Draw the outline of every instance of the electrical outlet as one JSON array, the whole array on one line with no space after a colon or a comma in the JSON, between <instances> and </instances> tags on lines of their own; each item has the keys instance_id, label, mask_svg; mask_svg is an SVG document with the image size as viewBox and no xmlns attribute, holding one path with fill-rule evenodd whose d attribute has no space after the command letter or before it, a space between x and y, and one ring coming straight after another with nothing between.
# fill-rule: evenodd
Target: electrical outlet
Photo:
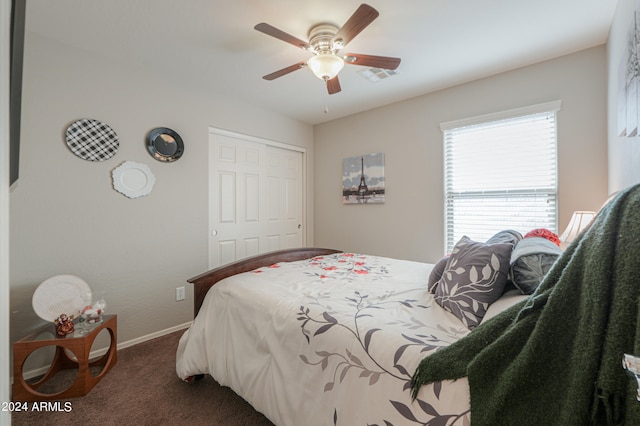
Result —
<instances>
[{"instance_id":1,"label":"electrical outlet","mask_svg":"<svg viewBox=\"0 0 640 426\"><path fill-rule=\"evenodd\" d=\"M185 300L185 287L183 286L181 287L177 287L176 290L176 301L181 301Z\"/></svg>"}]
</instances>

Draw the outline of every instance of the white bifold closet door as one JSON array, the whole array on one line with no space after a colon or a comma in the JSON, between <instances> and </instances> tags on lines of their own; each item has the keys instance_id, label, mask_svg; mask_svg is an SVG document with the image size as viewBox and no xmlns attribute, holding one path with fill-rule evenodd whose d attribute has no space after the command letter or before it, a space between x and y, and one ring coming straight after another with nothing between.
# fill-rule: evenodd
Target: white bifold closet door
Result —
<instances>
[{"instance_id":1,"label":"white bifold closet door","mask_svg":"<svg viewBox=\"0 0 640 426\"><path fill-rule=\"evenodd\" d=\"M213 268L242 258L274 250L304 246L304 213L304 152L255 138L229 132L219 133L212 131L210 135L209 212L209 267Z\"/></svg>"}]
</instances>

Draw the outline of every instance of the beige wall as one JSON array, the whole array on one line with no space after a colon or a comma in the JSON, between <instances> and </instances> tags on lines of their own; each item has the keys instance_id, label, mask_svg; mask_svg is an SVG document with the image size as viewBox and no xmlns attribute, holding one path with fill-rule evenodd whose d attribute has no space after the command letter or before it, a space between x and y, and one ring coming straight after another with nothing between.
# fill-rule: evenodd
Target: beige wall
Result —
<instances>
[{"instance_id":1,"label":"beige wall","mask_svg":"<svg viewBox=\"0 0 640 426\"><path fill-rule=\"evenodd\" d=\"M236 100L222 97L208 97L173 82L162 81L140 69L112 63L91 54L68 47L28 32L25 55L20 179L10 195L11 331L14 340L42 322L33 312L30 299L36 287L47 278L59 274L78 275L87 281L96 294L104 292L109 312L119 314L119 342L125 342L184 323L192 319L192 288L185 280L207 269L208 231L208 129L212 126L308 148L309 157L313 158L312 127ZM70 123L81 118L94 118L106 122L119 134L120 146L117 155L107 161L95 163L83 160L71 153L64 141L64 132ZM149 166L158 180L150 196L130 200L112 189L111 171L126 160L142 162ZM150 129L161 126L175 129L185 141L185 154L176 163L160 163L147 154L143 139ZM175 287L187 286L187 301L175 303ZM310 196L307 212L313 212ZM307 241L313 243L313 234L308 234ZM308 229L314 229L310 216Z\"/></svg>"},{"instance_id":2,"label":"beige wall","mask_svg":"<svg viewBox=\"0 0 640 426\"><path fill-rule=\"evenodd\" d=\"M625 54L629 28L633 23L634 11L640 7L640 3L636 0L619 0L611 29L607 46L608 80L608 131L609 193L613 193L631 185L640 182L640 141L638 137L618 137L618 104L620 97L618 86L620 82L619 68Z\"/></svg>"},{"instance_id":3,"label":"beige wall","mask_svg":"<svg viewBox=\"0 0 640 426\"><path fill-rule=\"evenodd\" d=\"M606 105L606 51L603 45L550 61L534 65L316 126L314 131L315 149L315 244L345 250L423 261L436 261L443 253L443 156L440 123L560 99L563 105L558 115L559 229L565 229L573 210L597 210L607 196ZM382 205L343 205L341 201L342 158L374 152L385 152L386 203Z\"/></svg>"}]
</instances>

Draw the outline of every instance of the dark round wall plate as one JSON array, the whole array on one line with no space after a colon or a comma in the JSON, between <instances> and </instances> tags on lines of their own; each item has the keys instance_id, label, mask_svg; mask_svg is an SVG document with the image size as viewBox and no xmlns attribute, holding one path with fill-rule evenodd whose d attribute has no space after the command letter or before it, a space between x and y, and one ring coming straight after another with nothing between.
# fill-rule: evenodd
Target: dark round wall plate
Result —
<instances>
[{"instance_id":1,"label":"dark round wall plate","mask_svg":"<svg viewBox=\"0 0 640 426\"><path fill-rule=\"evenodd\" d=\"M161 127L163 128L155 128L148 133L146 140L147 149L152 157L159 161L166 162L170 162L175 161L183 155L184 151L184 145L182 139L178 133L171 129Z\"/></svg>"}]
</instances>

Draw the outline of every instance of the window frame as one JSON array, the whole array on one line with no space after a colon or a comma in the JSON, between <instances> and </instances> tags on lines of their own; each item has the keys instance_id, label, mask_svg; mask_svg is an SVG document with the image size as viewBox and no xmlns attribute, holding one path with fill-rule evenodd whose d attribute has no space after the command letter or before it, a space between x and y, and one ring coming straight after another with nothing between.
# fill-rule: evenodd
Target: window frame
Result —
<instances>
[{"instance_id":1,"label":"window frame","mask_svg":"<svg viewBox=\"0 0 640 426\"><path fill-rule=\"evenodd\" d=\"M443 133L443 187L444 247L446 253L450 253L456 243L454 232L449 232L453 225L448 214L448 204L449 195L448 191L447 138L447 133L454 130L464 127L486 124L498 121L514 119L531 115L546 113L554 114L555 118L555 175L553 179L555 186L552 193L555 197L555 202L553 216L554 227L552 231L556 232L558 224L558 128L558 112L561 108L561 101L558 100L549 102L487 114L477 116L463 119L440 123L440 128ZM487 195L497 192L503 194L507 194L509 190L487 191ZM536 191L526 192L532 194Z\"/></svg>"}]
</instances>

